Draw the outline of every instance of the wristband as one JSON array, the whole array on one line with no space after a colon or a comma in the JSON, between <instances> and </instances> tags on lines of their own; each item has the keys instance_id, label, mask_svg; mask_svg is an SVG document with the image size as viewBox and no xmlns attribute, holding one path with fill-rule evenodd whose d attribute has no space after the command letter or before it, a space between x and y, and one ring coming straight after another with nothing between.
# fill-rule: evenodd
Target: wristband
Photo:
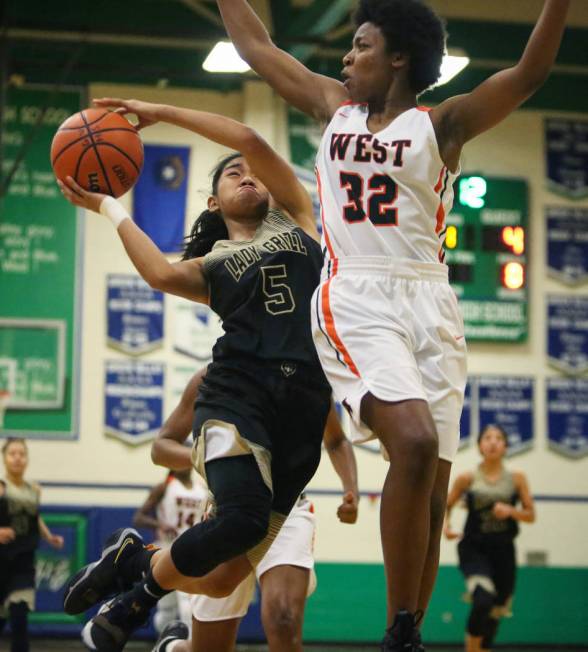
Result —
<instances>
[{"instance_id":1,"label":"wristband","mask_svg":"<svg viewBox=\"0 0 588 652\"><path fill-rule=\"evenodd\" d=\"M101 214L109 218L117 230L121 223L126 219L132 219L122 204L114 198L110 196L106 196L101 203L99 209Z\"/></svg>"}]
</instances>

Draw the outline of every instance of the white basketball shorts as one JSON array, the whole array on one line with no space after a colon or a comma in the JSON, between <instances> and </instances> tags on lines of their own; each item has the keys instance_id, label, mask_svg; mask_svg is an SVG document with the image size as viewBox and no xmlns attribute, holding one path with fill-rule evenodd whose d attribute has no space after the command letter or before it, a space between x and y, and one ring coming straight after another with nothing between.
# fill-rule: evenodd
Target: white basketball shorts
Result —
<instances>
[{"instance_id":1,"label":"white basketball shorts","mask_svg":"<svg viewBox=\"0 0 588 652\"><path fill-rule=\"evenodd\" d=\"M309 581L308 597L316 587L313 551L315 528L315 517L312 505L307 499L301 498L293 508L273 543L256 568L256 571L243 580L230 596L223 598L213 598L202 595L192 595L192 614L196 620L204 622L217 621L241 618L246 614L255 592L255 581L272 568L283 565L290 565L309 569L311 573Z\"/></svg>"},{"instance_id":2,"label":"white basketball shorts","mask_svg":"<svg viewBox=\"0 0 588 652\"><path fill-rule=\"evenodd\" d=\"M314 341L325 373L332 386L335 397L350 413L352 425L351 439L356 443L374 439L374 435L360 419L360 407L363 396L368 392L382 401L395 402L419 398L428 402L439 435L439 457L452 462L458 449L460 420L467 374L464 326L455 295L448 282L448 274L446 265L413 261L393 262L387 257L350 257L325 261L321 281L312 299L312 324Z\"/></svg>"}]
</instances>

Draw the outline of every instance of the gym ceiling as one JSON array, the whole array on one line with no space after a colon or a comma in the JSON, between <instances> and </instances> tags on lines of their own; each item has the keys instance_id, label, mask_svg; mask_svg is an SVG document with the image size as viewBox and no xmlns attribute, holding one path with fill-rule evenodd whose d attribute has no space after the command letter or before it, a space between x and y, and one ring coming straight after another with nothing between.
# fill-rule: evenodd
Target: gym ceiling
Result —
<instances>
[{"instance_id":1,"label":"gym ceiling","mask_svg":"<svg viewBox=\"0 0 588 652\"><path fill-rule=\"evenodd\" d=\"M234 90L254 74L213 74L202 70L202 63L213 45L226 36L214 0L9 0L0 0L0 57L3 79L10 84L33 83L64 85L83 85L96 82ZM450 83L424 96L424 101L433 103L447 96L467 91L494 71L514 63L519 56L543 4L542 0L431 0L431 4L448 20L449 48L463 50L471 59L470 66ZM274 41L316 71L338 77L343 54L347 51L352 35L350 17L354 4L353 0L252 0L252 4L271 31ZM529 103L530 107L588 112L588 0L572 0L570 21L555 71L547 84Z\"/></svg>"}]
</instances>

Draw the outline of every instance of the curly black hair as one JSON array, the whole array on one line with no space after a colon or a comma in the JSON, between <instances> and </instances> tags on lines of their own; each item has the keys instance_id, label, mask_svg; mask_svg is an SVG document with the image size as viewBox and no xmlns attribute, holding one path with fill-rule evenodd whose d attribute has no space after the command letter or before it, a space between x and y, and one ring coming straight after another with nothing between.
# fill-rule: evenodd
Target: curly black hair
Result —
<instances>
[{"instance_id":1,"label":"curly black hair","mask_svg":"<svg viewBox=\"0 0 588 652\"><path fill-rule=\"evenodd\" d=\"M228 239L229 236L227 227L221 215L218 211L212 211L205 209L194 222L189 235L186 238L183 251L182 260L186 260L201 257L209 253L216 242L220 240ZM211 194L216 195L218 190L218 185L221 174L229 163L235 159L243 155L238 152L234 152L221 160L215 167L212 172L212 183Z\"/></svg>"},{"instance_id":2,"label":"curly black hair","mask_svg":"<svg viewBox=\"0 0 588 652\"><path fill-rule=\"evenodd\" d=\"M426 3L419 0L360 0L355 17L356 28L368 21L379 27L385 38L388 52L401 52L409 55L409 82L412 90L418 95L432 86L439 78L441 65L445 49L446 36L445 23Z\"/></svg>"}]
</instances>

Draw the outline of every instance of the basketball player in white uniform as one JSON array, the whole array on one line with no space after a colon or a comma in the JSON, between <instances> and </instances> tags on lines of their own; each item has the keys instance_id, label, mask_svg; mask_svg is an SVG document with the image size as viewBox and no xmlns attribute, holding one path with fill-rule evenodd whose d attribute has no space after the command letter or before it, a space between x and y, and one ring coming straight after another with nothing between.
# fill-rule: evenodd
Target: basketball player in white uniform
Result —
<instances>
[{"instance_id":1,"label":"basketball player in white uniform","mask_svg":"<svg viewBox=\"0 0 588 652\"><path fill-rule=\"evenodd\" d=\"M231 652L234 648L240 621L245 615L254 596L256 578L260 584L262 621L271 652L297 652L302 649L302 623L306 598L314 591L317 583L315 574L313 553L315 530L315 517L312 503L302 495L286 519L271 547L253 572L226 598L213 598L203 595L191 595L193 621L191 642L189 629L177 623L171 623L162 633L153 652ZM179 403L164 425L152 447L152 458L155 463L174 468L181 468L191 461L184 446L180 443L190 434L193 417L193 407L205 370L201 370L190 380ZM356 523L358 500L357 473L353 450L343 433L335 413L331 410L325 431L324 442L332 463L342 482L343 500L337 511L340 522Z\"/></svg>"},{"instance_id":2,"label":"basketball player in white uniform","mask_svg":"<svg viewBox=\"0 0 588 652\"><path fill-rule=\"evenodd\" d=\"M452 98L428 111L418 106L417 97L438 80L445 46L444 24L425 3L415 0L360 0L352 49L343 57L343 83L314 73L276 46L245 0L217 0L228 32L242 58L293 106L328 124L317 157L317 176L322 208L325 261L322 280L312 302L315 344L337 399L345 405L354 423L358 442L377 435L391 461L382 496L381 531L388 586L388 630L382 643L382 650L422 650L415 614L427 608L438 568L439 546L450 469L458 444L458 426L466 377L464 330L455 297L449 287L443 258L444 220L454 197L450 186L459 172L460 154L465 143L507 117L543 84L553 65L563 33L569 0L547 0L520 62L492 76L468 94Z\"/></svg>"},{"instance_id":3,"label":"basketball player in white uniform","mask_svg":"<svg viewBox=\"0 0 588 652\"><path fill-rule=\"evenodd\" d=\"M193 476L190 469L170 471L166 480L153 488L145 502L136 512L133 523L135 527L151 528L156 530L157 536L156 544L160 547L169 546L177 536L196 523L200 522L208 506L210 499L208 488L204 480L197 474ZM190 595L179 591L167 595L159 601L154 617L154 626L158 632L162 631L169 622L179 619L190 625L191 620Z\"/></svg>"}]
</instances>

